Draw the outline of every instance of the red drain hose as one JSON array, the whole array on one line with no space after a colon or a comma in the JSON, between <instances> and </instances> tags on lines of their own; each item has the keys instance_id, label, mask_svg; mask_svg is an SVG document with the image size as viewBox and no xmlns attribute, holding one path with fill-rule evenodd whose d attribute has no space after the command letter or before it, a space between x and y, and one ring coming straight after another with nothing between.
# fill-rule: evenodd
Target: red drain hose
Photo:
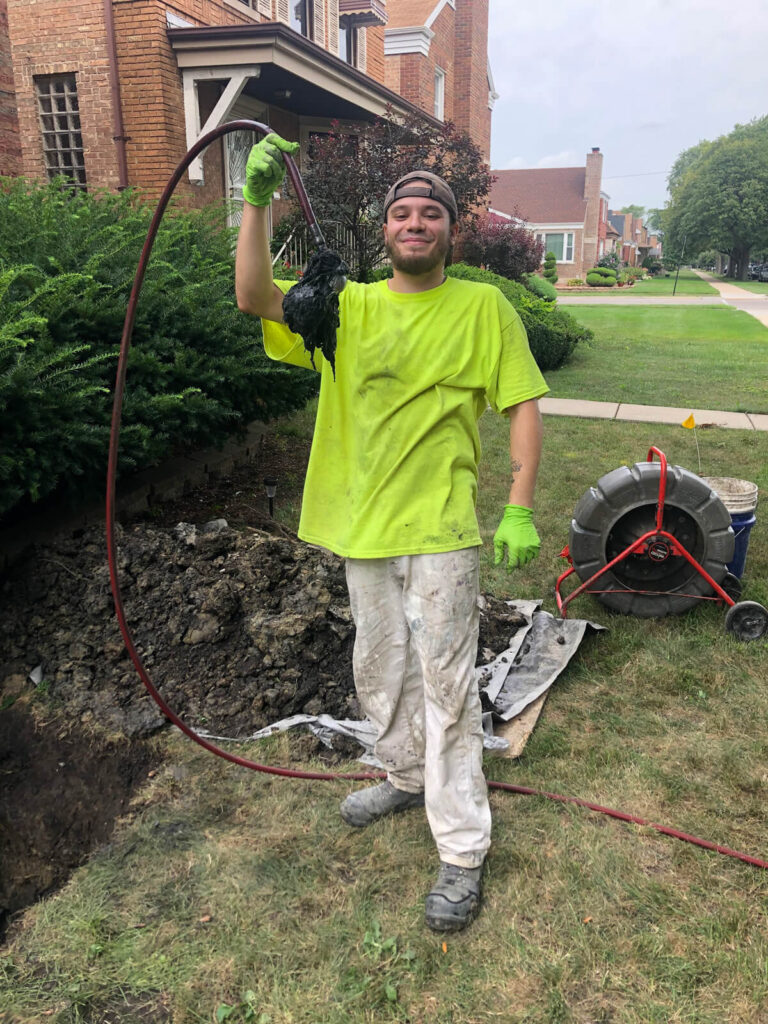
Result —
<instances>
[{"instance_id":1,"label":"red drain hose","mask_svg":"<svg viewBox=\"0 0 768 1024\"><path fill-rule=\"evenodd\" d=\"M186 724L169 708L152 682L134 643L125 615L117 569L115 535L115 495L117 460L127 362L138 300L147 266L159 225L173 191L190 163L214 140L230 132L238 130L255 131L265 136L271 130L265 125L251 120L239 120L219 126L200 138L178 165L162 194L150 226L137 269L127 309L121 342L116 379L110 437L106 495L106 534L109 571L116 614L127 651L146 689L167 718L192 740L210 752L237 765L266 774L313 780L349 780L362 781L386 778L381 772L328 773L300 771L261 764L230 753L202 737ZM768 862L648 820L578 798L559 795L509 783L488 781L489 787L519 794L537 796L586 808L620 820L651 828L656 831L767 870ZM323 237L312 210L294 161L285 155L286 166L316 245L324 245Z\"/></svg>"}]
</instances>

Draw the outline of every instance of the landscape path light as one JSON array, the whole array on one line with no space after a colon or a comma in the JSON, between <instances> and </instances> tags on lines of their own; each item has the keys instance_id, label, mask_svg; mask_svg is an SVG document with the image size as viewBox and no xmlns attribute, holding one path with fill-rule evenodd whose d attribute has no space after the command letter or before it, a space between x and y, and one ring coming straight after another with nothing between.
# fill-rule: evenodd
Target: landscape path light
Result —
<instances>
[{"instance_id":1,"label":"landscape path light","mask_svg":"<svg viewBox=\"0 0 768 1024\"><path fill-rule=\"evenodd\" d=\"M272 476L266 476L263 481L269 503L269 515L271 519L273 517L274 499L276 495L277 483L277 479Z\"/></svg>"}]
</instances>

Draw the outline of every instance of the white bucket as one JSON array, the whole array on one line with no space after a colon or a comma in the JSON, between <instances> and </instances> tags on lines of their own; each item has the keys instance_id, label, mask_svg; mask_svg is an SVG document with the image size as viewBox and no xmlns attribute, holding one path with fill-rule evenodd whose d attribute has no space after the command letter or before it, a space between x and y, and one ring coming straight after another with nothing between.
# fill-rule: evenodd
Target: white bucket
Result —
<instances>
[{"instance_id":1,"label":"white bucket","mask_svg":"<svg viewBox=\"0 0 768 1024\"><path fill-rule=\"evenodd\" d=\"M754 511L757 505L758 495L758 489L757 485L749 481L734 478L718 477L704 477L702 478L718 496L730 513L748 513Z\"/></svg>"}]
</instances>

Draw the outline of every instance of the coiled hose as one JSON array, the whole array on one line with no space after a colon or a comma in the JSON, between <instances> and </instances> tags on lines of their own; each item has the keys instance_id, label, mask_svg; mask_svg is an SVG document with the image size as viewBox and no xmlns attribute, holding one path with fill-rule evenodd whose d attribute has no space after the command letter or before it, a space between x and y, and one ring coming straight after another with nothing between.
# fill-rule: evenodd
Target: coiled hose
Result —
<instances>
[{"instance_id":1,"label":"coiled hose","mask_svg":"<svg viewBox=\"0 0 768 1024\"><path fill-rule=\"evenodd\" d=\"M166 717L187 736L206 750L241 767L272 775L313 780L343 780L364 781L386 778L383 772L328 773L300 771L262 764L226 751L195 732L168 706L154 685L136 647L126 619L117 568L115 533L115 491L120 429L127 363L139 295L158 228L171 196L189 165L211 142L233 131L250 131L265 135L272 131L268 126L252 120L237 120L217 127L200 138L179 163L161 195L142 250L128 304L121 341L116 378L111 425L106 492L106 534L109 571L116 615L127 651L146 689ZM488 787L522 795L530 795L579 806L627 822L651 828L658 832L767 870L768 862L663 825L656 824L645 819L578 798L560 795L513 784L489 780ZM325 241L312 209L296 165L291 156L284 154L286 166L314 242L320 248L325 247Z\"/></svg>"}]
</instances>

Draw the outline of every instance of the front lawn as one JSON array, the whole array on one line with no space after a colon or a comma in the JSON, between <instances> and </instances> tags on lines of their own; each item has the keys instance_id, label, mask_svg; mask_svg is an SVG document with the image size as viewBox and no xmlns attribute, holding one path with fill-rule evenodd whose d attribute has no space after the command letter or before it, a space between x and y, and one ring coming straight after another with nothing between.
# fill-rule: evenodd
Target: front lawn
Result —
<instances>
[{"instance_id":1,"label":"front lawn","mask_svg":"<svg viewBox=\"0 0 768 1024\"><path fill-rule=\"evenodd\" d=\"M696 275L694 271L681 268L674 295L718 295L717 289ZM675 273L667 277L656 277L639 281L629 290L631 295L644 296L672 296L675 285ZM627 293L627 288L620 290L622 294ZM611 292L618 289L610 289Z\"/></svg>"},{"instance_id":2,"label":"front lawn","mask_svg":"<svg viewBox=\"0 0 768 1024\"><path fill-rule=\"evenodd\" d=\"M750 315L727 306L681 306L669 307L603 305L571 307L572 316L596 332L592 343L578 345L568 365L546 375L552 397L584 399L654 405L768 413L768 329Z\"/></svg>"},{"instance_id":3,"label":"front lawn","mask_svg":"<svg viewBox=\"0 0 768 1024\"><path fill-rule=\"evenodd\" d=\"M751 280L749 281L739 281L723 277L718 278L722 283L736 286L756 294L768 296L768 282L763 282Z\"/></svg>"},{"instance_id":4,"label":"front lawn","mask_svg":"<svg viewBox=\"0 0 768 1024\"><path fill-rule=\"evenodd\" d=\"M555 1024L680 1022L759 1024L768 1018L767 872L657 833L549 799L492 792L494 827L483 913L466 933L441 938L423 925L423 899L435 873L436 855L423 813L414 811L357 831L342 825L337 805L353 784L280 779L257 775L216 760L173 732L164 736L166 765L150 779L113 838L62 890L26 912L21 928L0 955L0 1000L6 1024L169 1022L176 1024L377 1024L381 1021L426 1024ZM722 609L704 603L680 618L645 620L613 616L591 597L573 604L572 615L608 624L609 632L589 638L553 690L521 760L486 759L489 778L592 800L764 858L767 853L768 643L743 645L724 634ZM509 462L507 421L488 413L480 423L485 456L479 486L483 586L504 599L542 597L548 609L577 498L607 470L644 459L649 444L657 443L673 461L696 469L693 434L678 427L548 417L535 518L544 543L538 560L510 575L492 565L491 539L507 497ZM700 437L705 473L744 476L768 487L763 435L714 428ZM744 596L768 601L768 531L761 517L750 541ZM267 763L288 763L284 738L236 749ZM311 416L290 421L291 433L311 431ZM254 490L264 473L254 468Z\"/></svg>"},{"instance_id":5,"label":"front lawn","mask_svg":"<svg viewBox=\"0 0 768 1024\"><path fill-rule=\"evenodd\" d=\"M623 298L638 297L672 296L675 278L673 273L670 277L658 277L640 281L631 287L595 288L587 289L591 293L602 296L615 295ZM675 293L676 296L707 295L718 296L717 290L690 270L681 269Z\"/></svg>"}]
</instances>

